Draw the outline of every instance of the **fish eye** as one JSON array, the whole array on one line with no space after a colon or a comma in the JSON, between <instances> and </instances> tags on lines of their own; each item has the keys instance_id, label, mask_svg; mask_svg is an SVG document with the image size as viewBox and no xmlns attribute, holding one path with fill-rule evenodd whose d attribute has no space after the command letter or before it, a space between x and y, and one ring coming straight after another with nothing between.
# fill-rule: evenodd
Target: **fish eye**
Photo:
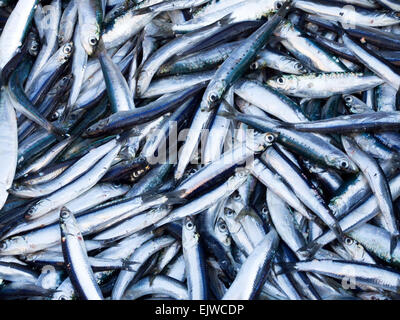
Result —
<instances>
[{"instance_id":1,"label":"fish eye","mask_svg":"<svg viewBox=\"0 0 400 320\"><path fill-rule=\"evenodd\" d=\"M352 98L351 96L346 96L345 98L345 102L350 103L351 103L353 99Z\"/></svg>"},{"instance_id":2,"label":"fish eye","mask_svg":"<svg viewBox=\"0 0 400 320\"><path fill-rule=\"evenodd\" d=\"M194 223L193 222L189 220L189 221L186 222L186 225L185 225L188 230L190 230L194 229Z\"/></svg>"},{"instance_id":3,"label":"fish eye","mask_svg":"<svg viewBox=\"0 0 400 320\"><path fill-rule=\"evenodd\" d=\"M274 142L275 138L273 134L268 134L265 136L265 140L269 143L270 143Z\"/></svg>"},{"instance_id":4,"label":"fish eye","mask_svg":"<svg viewBox=\"0 0 400 320\"><path fill-rule=\"evenodd\" d=\"M350 238L345 238L345 243L348 245L352 245L353 244L353 240Z\"/></svg>"},{"instance_id":5,"label":"fish eye","mask_svg":"<svg viewBox=\"0 0 400 320\"><path fill-rule=\"evenodd\" d=\"M244 169L242 172L242 170L238 172L237 171L237 176L240 177L245 177L246 176L246 172ZM234 180L234 176L231 176L231 180Z\"/></svg>"},{"instance_id":6,"label":"fish eye","mask_svg":"<svg viewBox=\"0 0 400 320\"><path fill-rule=\"evenodd\" d=\"M303 69L303 65L301 63L297 62L296 62L294 66L296 68L294 69L301 70Z\"/></svg>"},{"instance_id":7,"label":"fish eye","mask_svg":"<svg viewBox=\"0 0 400 320\"><path fill-rule=\"evenodd\" d=\"M232 217L234 215L234 211L228 208L225 208L225 215L229 217Z\"/></svg>"},{"instance_id":8,"label":"fish eye","mask_svg":"<svg viewBox=\"0 0 400 320\"><path fill-rule=\"evenodd\" d=\"M347 169L349 165L347 161L343 160L340 164L341 168Z\"/></svg>"},{"instance_id":9,"label":"fish eye","mask_svg":"<svg viewBox=\"0 0 400 320\"><path fill-rule=\"evenodd\" d=\"M6 241L2 241L0 244L0 250L4 250L7 249L7 245Z\"/></svg>"},{"instance_id":10,"label":"fish eye","mask_svg":"<svg viewBox=\"0 0 400 320\"><path fill-rule=\"evenodd\" d=\"M60 214L61 218L65 219L69 217L70 216L70 212L67 210L63 209Z\"/></svg>"},{"instance_id":11,"label":"fish eye","mask_svg":"<svg viewBox=\"0 0 400 320\"><path fill-rule=\"evenodd\" d=\"M213 103L215 103L218 99L218 98L217 94L213 93L212 92L209 96L209 101Z\"/></svg>"},{"instance_id":12,"label":"fish eye","mask_svg":"<svg viewBox=\"0 0 400 320\"><path fill-rule=\"evenodd\" d=\"M60 113L57 111L55 111L51 116L51 120L55 121L56 120L60 117Z\"/></svg>"},{"instance_id":13,"label":"fish eye","mask_svg":"<svg viewBox=\"0 0 400 320\"><path fill-rule=\"evenodd\" d=\"M226 224L222 221L219 221L218 225L218 229L222 232L226 232L227 228Z\"/></svg>"},{"instance_id":14,"label":"fish eye","mask_svg":"<svg viewBox=\"0 0 400 320\"><path fill-rule=\"evenodd\" d=\"M285 79L283 77L279 77L277 80L277 83L281 85L283 85L285 83Z\"/></svg>"},{"instance_id":15,"label":"fish eye","mask_svg":"<svg viewBox=\"0 0 400 320\"><path fill-rule=\"evenodd\" d=\"M95 46L96 45L98 41L96 37L90 37L89 39L89 43L91 46Z\"/></svg>"},{"instance_id":16,"label":"fish eye","mask_svg":"<svg viewBox=\"0 0 400 320\"><path fill-rule=\"evenodd\" d=\"M134 179L140 176L140 172L135 172L135 170L132 174L132 178Z\"/></svg>"},{"instance_id":17,"label":"fish eye","mask_svg":"<svg viewBox=\"0 0 400 320\"><path fill-rule=\"evenodd\" d=\"M263 207L261 211L264 215L268 214L268 208L267 207Z\"/></svg>"},{"instance_id":18,"label":"fish eye","mask_svg":"<svg viewBox=\"0 0 400 320\"><path fill-rule=\"evenodd\" d=\"M253 70L257 70L259 68L259 64L257 62L253 62L250 66L250 69Z\"/></svg>"},{"instance_id":19,"label":"fish eye","mask_svg":"<svg viewBox=\"0 0 400 320\"><path fill-rule=\"evenodd\" d=\"M233 199L236 200L240 200L241 198L240 193L239 195L238 193L234 195Z\"/></svg>"},{"instance_id":20,"label":"fish eye","mask_svg":"<svg viewBox=\"0 0 400 320\"><path fill-rule=\"evenodd\" d=\"M64 53L66 54L70 54L72 50L72 47L70 45L66 45L63 50Z\"/></svg>"},{"instance_id":21,"label":"fish eye","mask_svg":"<svg viewBox=\"0 0 400 320\"><path fill-rule=\"evenodd\" d=\"M282 6L282 2L278 1L275 5L275 7L277 10L281 8Z\"/></svg>"}]
</instances>

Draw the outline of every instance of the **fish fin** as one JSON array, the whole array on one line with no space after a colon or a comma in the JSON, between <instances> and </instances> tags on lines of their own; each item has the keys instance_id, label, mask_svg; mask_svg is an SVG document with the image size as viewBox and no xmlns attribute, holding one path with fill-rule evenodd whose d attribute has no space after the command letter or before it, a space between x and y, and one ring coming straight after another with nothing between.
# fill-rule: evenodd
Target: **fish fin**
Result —
<instances>
[{"instance_id":1,"label":"fish fin","mask_svg":"<svg viewBox=\"0 0 400 320\"><path fill-rule=\"evenodd\" d=\"M337 27L335 31L336 31L336 32L340 38L343 37L344 34L346 34L345 30L346 26L341 22L339 22L339 27Z\"/></svg>"},{"instance_id":2,"label":"fish fin","mask_svg":"<svg viewBox=\"0 0 400 320\"><path fill-rule=\"evenodd\" d=\"M325 230L326 226L324 222L317 216L315 215L310 211L309 212L312 217L313 218L309 220L316 224L319 228L323 230L324 228Z\"/></svg>"},{"instance_id":3,"label":"fish fin","mask_svg":"<svg viewBox=\"0 0 400 320\"><path fill-rule=\"evenodd\" d=\"M62 141L65 137L66 135L66 131L63 129L58 127L53 124L50 129L50 132L56 136L56 138L58 141Z\"/></svg>"},{"instance_id":4,"label":"fish fin","mask_svg":"<svg viewBox=\"0 0 400 320\"><path fill-rule=\"evenodd\" d=\"M295 129L295 124L293 123L283 122L279 122L281 123L276 124L276 128L279 129L279 128L290 129Z\"/></svg>"},{"instance_id":5,"label":"fish fin","mask_svg":"<svg viewBox=\"0 0 400 320\"><path fill-rule=\"evenodd\" d=\"M218 115L226 118L233 119L236 117L234 115L228 112L225 111L221 111L216 114Z\"/></svg>"},{"instance_id":6,"label":"fish fin","mask_svg":"<svg viewBox=\"0 0 400 320\"><path fill-rule=\"evenodd\" d=\"M239 221L240 219L241 218L245 216L249 216L253 217L257 220L261 220L260 219L256 212L251 207L247 206L245 206L236 216L234 219L235 221Z\"/></svg>"},{"instance_id":7,"label":"fish fin","mask_svg":"<svg viewBox=\"0 0 400 320\"><path fill-rule=\"evenodd\" d=\"M346 243L345 242L345 236L341 228L338 223L334 224L336 225L330 226L331 230L335 233L337 240L342 244Z\"/></svg>"},{"instance_id":8,"label":"fish fin","mask_svg":"<svg viewBox=\"0 0 400 320\"><path fill-rule=\"evenodd\" d=\"M311 98L302 98L299 103L301 105L308 102L312 100Z\"/></svg>"},{"instance_id":9,"label":"fish fin","mask_svg":"<svg viewBox=\"0 0 400 320\"><path fill-rule=\"evenodd\" d=\"M397 246L397 243L400 237L400 235L398 234L394 234L396 235L391 235L390 242L390 256L392 257L394 251Z\"/></svg>"},{"instance_id":10,"label":"fish fin","mask_svg":"<svg viewBox=\"0 0 400 320\"><path fill-rule=\"evenodd\" d=\"M219 23L221 25L227 25L231 23L232 23L232 18L233 20L232 14L233 16L232 12L228 14L223 17L218 21L216 22Z\"/></svg>"},{"instance_id":11,"label":"fish fin","mask_svg":"<svg viewBox=\"0 0 400 320\"><path fill-rule=\"evenodd\" d=\"M68 119L69 119L73 109L74 105L70 105L68 102L64 111L60 117L59 119L60 123L66 123Z\"/></svg>"},{"instance_id":12,"label":"fish fin","mask_svg":"<svg viewBox=\"0 0 400 320\"><path fill-rule=\"evenodd\" d=\"M97 240L92 240L90 241L95 241L99 243L100 243L103 248L107 248L115 246L117 242L123 238L124 237L117 237L113 238Z\"/></svg>"},{"instance_id":13,"label":"fish fin","mask_svg":"<svg viewBox=\"0 0 400 320\"><path fill-rule=\"evenodd\" d=\"M136 39L136 45L134 49L133 60L136 60L137 66L135 72L132 76L132 78L137 80L139 74L145 61L141 61L140 65L139 63L138 65L138 57L139 53L142 49L142 45L144 38L144 29Z\"/></svg>"},{"instance_id":14,"label":"fish fin","mask_svg":"<svg viewBox=\"0 0 400 320\"><path fill-rule=\"evenodd\" d=\"M126 259L121 259L122 263L122 269L128 271L137 272L138 270L133 266L140 265L140 263L135 261L130 261Z\"/></svg>"},{"instance_id":15,"label":"fish fin","mask_svg":"<svg viewBox=\"0 0 400 320\"><path fill-rule=\"evenodd\" d=\"M303 257L307 258L311 258L317 253L320 248L322 248L322 245L321 245L315 241L312 241L303 247L297 250L297 253Z\"/></svg>"},{"instance_id":16,"label":"fish fin","mask_svg":"<svg viewBox=\"0 0 400 320\"><path fill-rule=\"evenodd\" d=\"M179 186L180 184L184 179L183 175L182 177L178 178L180 177L176 178L178 177L174 177L173 181L173 185L175 186Z\"/></svg>"},{"instance_id":17,"label":"fish fin","mask_svg":"<svg viewBox=\"0 0 400 320\"><path fill-rule=\"evenodd\" d=\"M295 271L296 271L296 262L283 262L279 263L276 263L276 265L280 267L280 270L276 271L275 274L278 275L289 273Z\"/></svg>"},{"instance_id":18,"label":"fish fin","mask_svg":"<svg viewBox=\"0 0 400 320\"><path fill-rule=\"evenodd\" d=\"M151 274L149 277L149 283L150 287L152 286L157 276L157 273L153 273L155 274Z\"/></svg>"},{"instance_id":19,"label":"fish fin","mask_svg":"<svg viewBox=\"0 0 400 320\"><path fill-rule=\"evenodd\" d=\"M169 205L176 204L181 204L187 202L187 200L183 198L187 190L180 190L178 191L172 191L165 194L166 197L167 195L168 201L165 203Z\"/></svg>"},{"instance_id":20,"label":"fish fin","mask_svg":"<svg viewBox=\"0 0 400 320\"><path fill-rule=\"evenodd\" d=\"M155 12L155 11L152 7L154 6L148 6L150 7L139 8L133 11L134 14L137 15L141 15L153 12Z\"/></svg>"},{"instance_id":21,"label":"fish fin","mask_svg":"<svg viewBox=\"0 0 400 320\"><path fill-rule=\"evenodd\" d=\"M275 43L276 45L277 43L282 41L286 39L285 38L280 36L276 36L274 35L271 39L269 43L269 47L274 47Z\"/></svg>"},{"instance_id":22,"label":"fish fin","mask_svg":"<svg viewBox=\"0 0 400 320\"><path fill-rule=\"evenodd\" d=\"M227 111L219 111L217 114L224 117L228 118L233 119L238 115L241 113L235 109L225 98L222 98L222 102L225 104L226 108Z\"/></svg>"},{"instance_id":23,"label":"fish fin","mask_svg":"<svg viewBox=\"0 0 400 320\"><path fill-rule=\"evenodd\" d=\"M102 54L107 54L107 53L104 42L101 37L100 40L97 45L95 50L93 56L98 59L101 53Z\"/></svg>"},{"instance_id":24,"label":"fish fin","mask_svg":"<svg viewBox=\"0 0 400 320\"><path fill-rule=\"evenodd\" d=\"M161 194L157 195L160 197L164 197L163 196L167 197L167 201L162 205L169 205L185 203L187 200L183 198L184 195L186 190L180 190L178 191L174 191L168 192ZM144 202L150 201L155 199L155 196L153 192L149 192L151 193L145 193L141 195L143 203Z\"/></svg>"},{"instance_id":25,"label":"fish fin","mask_svg":"<svg viewBox=\"0 0 400 320\"><path fill-rule=\"evenodd\" d=\"M134 136L140 136L140 132L138 130L135 129L131 130L125 131L119 134L118 134L117 138L117 142L123 145L125 145L129 139L130 138Z\"/></svg>"},{"instance_id":26,"label":"fish fin","mask_svg":"<svg viewBox=\"0 0 400 320\"><path fill-rule=\"evenodd\" d=\"M117 242L127 237L124 235L120 236L118 236L106 239L94 240L91 241L99 241L104 248L112 247L116 245Z\"/></svg>"},{"instance_id":27,"label":"fish fin","mask_svg":"<svg viewBox=\"0 0 400 320\"><path fill-rule=\"evenodd\" d=\"M168 22L162 21L155 19L151 22L162 31L168 34L173 34L173 24Z\"/></svg>"}]
</instances>

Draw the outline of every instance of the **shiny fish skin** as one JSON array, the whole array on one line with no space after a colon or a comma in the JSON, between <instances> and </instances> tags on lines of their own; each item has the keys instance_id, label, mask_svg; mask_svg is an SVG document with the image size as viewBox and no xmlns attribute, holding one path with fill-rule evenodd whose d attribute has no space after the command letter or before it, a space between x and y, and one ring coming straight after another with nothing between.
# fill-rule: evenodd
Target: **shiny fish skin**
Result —
<instances>
[{"instance_id":1,"label":"shiny fish skin","mask_svg":"<svg viewBox=\"0 0 400 320\"><path fill-rule=\"evenodd\" d=\"M5 92L6 88L2 87L0 93L0 115L2 129L1 138L1 158L5 165L1 167L0 198L0 208L2 208L5 203L8 196L8 190L11 186L12 181L16 170L16 159L18 147L17 132L17 125L14 110L9 102Z\"/></svg>"},{"instance_id":2,"label":"shiny fish skin","mask_svg":"<svg viewBox=\"0 0 400 320\"><path fill-rule=\"evenodd\" d=\"M16 187L15 194L21 197L37 197L44 196L50 194L69 183L78 177L114 148L117 145L116 140L113 140L97 148L92 150L84 157L75 163L65 171L61 175L45 184L39 184L38 186L26 187Z\"/></svg>"},{"instance_id":3,"label":"shiny fish skin","mask_svg":"<svg viewBox=\"0 0 400 320\"><path fill-rule=\"evenodd\" d=\"M392 13L382 12L351 6L347 7L335 1L317 0L311 0L301 1L297 0L295 3L295 7L304 11L322 16L327 19L344 23L353 23L368 26L385 26L397 24L399 21L399 17Z\"/></svg>"},{"instance_id":4,"label":"shiny fish skin","mask_svg":"<svg viewBox=\"0 0 400 320\"><path fill-rule=\"evenodd\" d=\"M351 94L360 91L364 91L375 87L385 82L376 76L354 73L321 73L319 74L311 74L295 76L291 75L268 79L267 84L281 92L288 95L297 97L328 98L334 95L342 93Z\"/></svg>"},{"instance_id":5,"label":"shiny fish skin","mask_svg":"<svg viewBox=\"0 0 400 320\"><path fill-rule=\"evenodd\" d=\"M100 39L101 30L103 17L100 0L85 0L81 1L77 1L78 21L80 26L79 31L81 43L88 55L92 55Z\"/></svg>"},{"instance_id":6,"label":"shiny fish skin","mask_svg":"<svg viewBox=\"0 0 400 320\"><path fill-rule=\"evenodd\" d=\"M38 3L38 0L25 0L23 1L18 1L17 5L8 19L6 24L1 34L0 39L0 45L2 49L0 56L0 69L3 69L4 67L16 53L16 52L21 45L29 27L33 17L34 12Z\"/></svg>"},{"instance_id":7,"label":"shiny fish skin","mask_svg":"<svg viewBox=\"0 0 400 320\"><path fill-rule=\"evenodd\" d=\"M70 184L47 197L41 199L33 206L29 210L26 215L27 219L35 219L63 205L79 195L87 191L97 183L106 172L120 149L119 145L113 149L90 170L85 174Z\"/></svg>"},{"instance_id":8,"label":"shiny fish skin","mask_svg":"<svg viewBox=\"0 0 400 320\"><path fill-rule=\"evenodd\" d=\"M342 136L342 143L347 153L358 166L360 168L367 179L380 207L381 213L385 220L390 232L394 237L398 236L399 232L393 207L393 202L389 186L384 173L379 164L374 161L374 159L357 148L352 141L344 136Z\"/></svg>"},{"instance_id":9,"label":"shiny fish skin","mask_svg":"<svg viewBox=\"0 0 400 320\"><path fill-rule=\"evenodd\" d=\"M103 298L100 288L97 285L94 279L94 275L89 264L85 245L81 234L79 230L75 219L71 212L61 208L60 215L60 225L64 258L67 264L67 268L72 279L77 288L78 291L82 298L90 300L102 300Z\"/></svg>"},{"instance_id":10,"label":"shiny fish skin","mask_svg":"<svg viewBox=\"0 0 400 320\"><path fill-rule=\"evenodd\" d=\"M351 133L356 132L362 132L380 129L388 130L395 129L400 125L398 120L400 113L397 111L387 112L381 111L379 112L366 112L358 114L339 116L334 118L304 123L282 124L283 127L293 128L298 131L326 133L331 132Z\"/></svg>"},{"instance_id":11,"label":"shiny fish skin","mask_svg":"<svg viewBox=\"0 0 400 320\"><path fill-rule=\"evenodd\" d=\"M257 246L243 265L232 285L222 299L227 300L246 300L252 297L263 283L264 278L272 258L278 245L279 239L276 231L272 229ZM251 274L251 279L248 278L248 274ZM252 269L252 273L248 271Z\"/></svg>"},{"instance_id":12,"label":"shiny fish skin","mask_svg":"<svg viewBox=\"0 0 400 320\"><path fill-rule=\"evenodd\" d=\"M362 63L370 69L376 74L382 78L394 88L394 89L399 90L400 86L400 74L390 67L389 64L378 58L374 54L360 46L355 43L351 38L344 34L342 37L344 43Z\"/></svg>"},{"instance_id":13,"label":"shiny fish skin","mask_svg":"<svg viewBox=\"0 0 400 320\"><path fill-rule=\"evenodd\" d=\"M215 104L219 102L226 91L227 91L234 81L240 77L253 59L262 46L269 38L278 25L286 15L290 8L290 4L288 2L283 4L276 14L269 20L254 32L247 40L242 42L240 46L234 49L227 59L220 66L208 85L203 97L201 108L209 109L215 106Z\"/></svg>"},{"instance_id":14,"label":"shiny fish skin","mask_svg":"<svg viewBox=\"0 0 400 320\"><path fill-rule=\"evenodd\" d=\"M352 273L358 283L375 286L375 287L388 290L392 292L399 293L399 287L398 283L399 275L397 272L373 265L353 262L345 262L330 260L315 260L308 262L299 262L292 266L295 270L302 271L313 271L340 279L347 276Z\"/></svg>"},{"instance_id":15,"label":"shiny fish skin","mask_svg":"<svg viewBox=\"0 0 400 320\"><path fill-rule=\"evenodd\" d=\"M151 80L161 66L175 53L180 51L184 48L187 48L194 45L199 41L215 33L221 27L217 24L203 30L185 35L170 42L158 50L153 54L146 61L142 67L138 76L137 85L137 94L140 96L146 92L150 84Z\"/></svg>"}]
</instances>

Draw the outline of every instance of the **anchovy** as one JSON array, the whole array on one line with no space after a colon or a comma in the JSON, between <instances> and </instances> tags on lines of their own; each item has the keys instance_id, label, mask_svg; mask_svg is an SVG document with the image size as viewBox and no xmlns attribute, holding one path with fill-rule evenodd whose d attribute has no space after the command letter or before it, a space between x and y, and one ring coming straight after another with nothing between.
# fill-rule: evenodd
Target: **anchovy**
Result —
<instances>
[{"instance_id":1,"label":"anchovy","mask_svg":"<svg viewBox=\"0 0 400 320\"><path fill-rule=\"evenodd\" d=\"M94 279L94 275L89 264L85 245L75 219L69 210L61 209L60 214L60 225L64 258L67 264L67 269L73 282L82 298L90 300L102 300L103 296L100 289Z\"/></svg>"}]
</instances>

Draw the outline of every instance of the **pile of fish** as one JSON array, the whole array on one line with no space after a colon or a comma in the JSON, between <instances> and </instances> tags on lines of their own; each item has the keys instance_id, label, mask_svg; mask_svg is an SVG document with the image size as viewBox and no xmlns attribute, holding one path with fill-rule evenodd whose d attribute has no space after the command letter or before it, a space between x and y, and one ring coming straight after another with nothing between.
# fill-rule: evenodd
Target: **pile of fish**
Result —
<instances>
[{"instance_id":1,"label":"pile of fish","mask_svg":"<svg viewBox=\"0 0 400 320\"><path fill-rule=\"evenodd\" d=\"M50 299L130 300L139 299L248 300L400 299L400 113L396 96L400 86L400 2L396 0L51 0L0 0L0 299Z\"/></svg>"}]
</instances>

